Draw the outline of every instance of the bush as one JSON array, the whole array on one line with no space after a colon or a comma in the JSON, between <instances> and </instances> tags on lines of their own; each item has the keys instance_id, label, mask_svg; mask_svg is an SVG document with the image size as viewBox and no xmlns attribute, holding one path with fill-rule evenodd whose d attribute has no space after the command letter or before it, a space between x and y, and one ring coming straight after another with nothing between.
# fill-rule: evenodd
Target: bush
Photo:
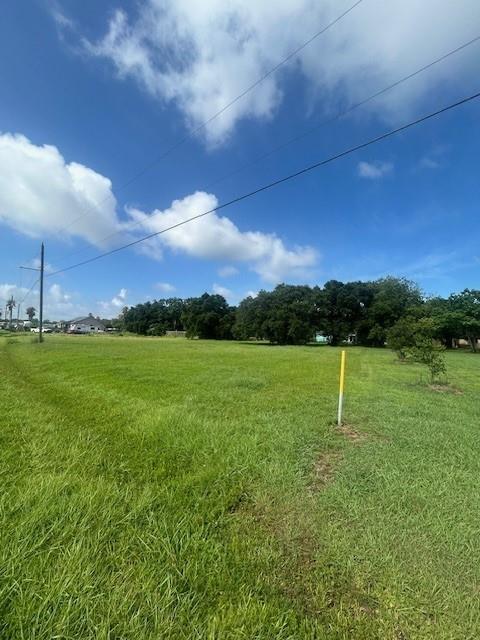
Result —
<instances>
[{"instance_id":1,"label":"bush","mask_svg":"<svg viewBox=\"0 0 480 640\"><path fill-rule=\"evenodd\" d=\"M157 323L157 324L152 325L148 328L147 333L147 335L152 336L164 336L166 333L166 328L164 324Z\"/></svg>"},{"instance_id":2,"label":"bush","mask_svg":"<svg viewBox=\"0 0 480 640\"><path fill-rule=\"evenodd\" d=\"M401 360L410 360L425 365L428 369L430 373L430 379L432 383L440 381L440 378L446 374L446 365L443 352L446 348L433 338L435 330L434 324L431 318L420 318L418 320L411 316L406 316L398 321L388 332L388 346L393 349Z\"/></svg>"},{"instance_id":3,"label":"bush","mask_svg":"<svg viewBox=\"0 0 480 640\"><path fill-rule=\"evenodd\" d=\"M409 349L415 346L416 338L416 322L412 317L408 316L400 319L387 333L387 346L395 352L400 360L404 361L407 357Z\"/></svg>"},{"instance_id":4,"label":"bush","mask_svg":"<svg viewBox=\"0 0 480 640\"><path fill-rule=\"evenodd\" d=\"M430 373L430 379L431 383L446 381L442 377L446 376L446 365L443 353L446 348L437 341L427 338L417 340L415 345L407 350L407 357L418 363L425 365L428 369Z\"/></svg>"}]
</instances>

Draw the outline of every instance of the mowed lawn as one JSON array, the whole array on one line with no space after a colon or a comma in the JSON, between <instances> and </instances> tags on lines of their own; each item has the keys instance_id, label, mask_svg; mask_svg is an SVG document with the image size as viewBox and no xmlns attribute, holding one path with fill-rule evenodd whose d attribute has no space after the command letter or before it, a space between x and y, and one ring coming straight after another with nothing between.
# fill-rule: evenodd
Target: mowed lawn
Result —
<instances>
[{"instance_id":1,"label":"mowed lawn","mask_svg":"<svg viewBox=\"0 0 480 640\"><path fill-rule=\"evenodd\" d=\"M328 347L272 347L267 345L121 337L48 336L44 345L32 344L30 337L0 341L0 639L23 639L219 639L455 639L480 638L480 355L447 353L450 382L458 392L437 392L421 382L421 367L398 364L390 351L348 348L345 418L349 426L340 432L334 424L340 350Z\"/></svg>"}]
</instances>

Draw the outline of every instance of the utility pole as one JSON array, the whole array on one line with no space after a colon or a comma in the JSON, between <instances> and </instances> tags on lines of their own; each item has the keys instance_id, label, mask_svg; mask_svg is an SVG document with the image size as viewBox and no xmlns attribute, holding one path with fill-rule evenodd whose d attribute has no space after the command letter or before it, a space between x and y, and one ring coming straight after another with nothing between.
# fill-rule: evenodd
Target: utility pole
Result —
<instances>
[{"instance_id":1,"label":"utility pole","mask_svg":"<svg viewBox=\"0 0 480 640\"><path fill-rule=\"evenodd\" d=\"M40 290L39 313L39 342L43 342L43 295L44 273L44 244L42 241L41 248L40 269L31 267L22 266L19 268L40 272Z\"/></svg>"},{"instance_id":2,"label":"utility pole","mask_svg":"<svg viewBox=\"0 0 480 640\"><path fill-rule=\"evenodd\" d=\"M39 320L39 343L43 342L43 295L44 273L44 244L42 241L41 250L40 277L40 297Z\"/></svg>"}]
</instances>

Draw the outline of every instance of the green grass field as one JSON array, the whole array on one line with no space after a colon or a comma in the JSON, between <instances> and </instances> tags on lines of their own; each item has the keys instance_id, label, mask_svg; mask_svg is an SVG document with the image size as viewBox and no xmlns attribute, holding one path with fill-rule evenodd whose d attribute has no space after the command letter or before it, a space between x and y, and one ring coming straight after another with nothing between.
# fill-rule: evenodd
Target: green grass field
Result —
<instances>
[{"instance_id":1,"label":"green grass field","mask_svg":"<svg viewBox=\"0 0 480 640\"><path fill-rule=\"evenodd\" d=\"M0 338L1 484L0 513L0 636L3 640L278 639L478 639L480 633L480 355L447 353L450 380L457 392L437 392L421 382L422 371L417 365L399 365L388 350L348 349L345 430L335 428L339 350L328 347L271 347L267 345L117 337L49 336L42 346L25 336L16 341Z\"/></svg>"}]
</instances>

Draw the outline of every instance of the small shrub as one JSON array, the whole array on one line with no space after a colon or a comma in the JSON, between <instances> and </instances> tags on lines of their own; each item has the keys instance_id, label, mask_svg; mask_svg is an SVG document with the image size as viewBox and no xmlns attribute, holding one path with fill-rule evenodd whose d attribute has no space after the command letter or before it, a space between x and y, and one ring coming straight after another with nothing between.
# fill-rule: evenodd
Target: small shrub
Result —
<instances>
[{"instance_id":1,"label":"small shrub","mask_svg":"<svg viewBox=\"0 0 480 640\"><path fill-rule=\"evenodd\" d=\"M444 355L445 347L437 341L428 338L418 339L415 345L407 350L407 357L416 362L424 365L428 368L430 375L430 380L432 384L445 380L447 370Z\"/></svg>"},{"instance_id":2,"label":"small shrub","mask_svg":"<svg viewBox=\"0 0 480 640\"><path fill-rule=\"evenodd\" d=\"M387 346L393 350L401 361L405 361L408 354L408 349L415 345L415 320L408 316L402 318L394 325L390 329L387 334Z\"/></svg>"},{"instance_id":3,"label":"small shrub","mask_svg":"<svg viewBox=\"0 0 480 640\"><path fill-rule=\"evenodd\" d=\"M431 384L435 383L446 377L446 365L443 353L445 349L439 342L434 339L434 325L431 318L424 318L416 319L410 316L406 316L398 321L390 330L388 334L388 344L397 354L400 360L417 362L426 366L429 370Z\"/></svg>"},{"instance_id":4,"label":"small shrub","mask_svg":"<svg viewBox=\"0 0 480 640\"><path fill-rule=\"evenodd\" d=\"M152 336L164 336L166 333L166 326L160 323L157 323L150 326L147 331L147 335Z\"/></svg>"}]
</instances>

